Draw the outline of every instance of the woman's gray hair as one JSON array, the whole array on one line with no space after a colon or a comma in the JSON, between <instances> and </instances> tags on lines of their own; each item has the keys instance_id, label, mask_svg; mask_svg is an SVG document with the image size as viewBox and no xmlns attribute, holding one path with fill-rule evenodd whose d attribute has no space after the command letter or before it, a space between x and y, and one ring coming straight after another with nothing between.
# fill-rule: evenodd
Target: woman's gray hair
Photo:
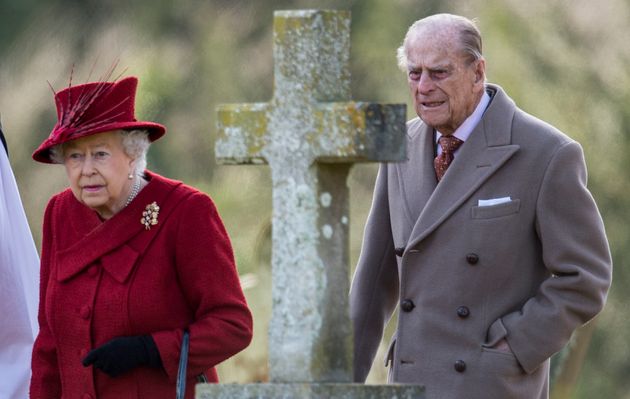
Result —
<instances>
[{"instance_id":1,"label":"woman's gray hair","mask_svg":"<svg viewBox=\"0 0 630 399\"><path fill-rule=\"evenodd\" d=\"M150 141L148 137L149 134L147 130L132 130L128 131L121 131L123 149L127 155L136 161L134 174L139 176L143 175L145 169L147 164L146 155L150 145Z\"/></svg>"},{"instance_id":2,"label":"woman's gray hair","mask_svg":"<svg viewBox=\"0 0 630 399\"><path fill-rule=\"evenodd\" d=\"M398 66L403 72L407 72L408 64L406 51L406 47L413 36L419 33L426 26L439 24L443 26L447 25L457 30L459 34L461 49L467 59L468 65L475 61L483 58L482 51L482 41L481 34L474 20L469 19L464 17L450 14L436 14L416 21L408 30L402 44L397 50L397 54Z\"/></svg>"},{"instance_id":3,"label":"woman's gray hair","mask_svg":"<svg viewBox=\"0 0 630 399\"><path fill-rule=\"evenodd\" d=\"M147 130L120 130L118 131L122 138L122 146L125 154L136 161L134 173L136 175L142 175L147 165L146 157L150 144ZM64 164L64 145L67 143L62 143L51 148L49 154L51 160L55 163Z\"/></svg>"}]
</instances>

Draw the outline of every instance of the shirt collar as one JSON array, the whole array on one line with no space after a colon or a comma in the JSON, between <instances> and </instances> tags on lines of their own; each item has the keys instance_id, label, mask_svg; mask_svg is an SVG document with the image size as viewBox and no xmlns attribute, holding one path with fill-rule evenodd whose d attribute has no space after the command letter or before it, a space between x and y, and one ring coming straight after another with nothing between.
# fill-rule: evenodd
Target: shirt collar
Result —
<instances>
[{"instance_id":1,"label":"shirt collar","mask_svg":"<svg viewBox=\"0 0 630 399\"><path fill-rule=\"evenodd\" d=\"M490 102L491 98L485 89L483 95L479 103L473 112L456 130L452 135L463 141L466 141L483 116L484 113ZM436 130L436 135L435 139L437 143L442 134Z\"/></svg>"}]
</instances>

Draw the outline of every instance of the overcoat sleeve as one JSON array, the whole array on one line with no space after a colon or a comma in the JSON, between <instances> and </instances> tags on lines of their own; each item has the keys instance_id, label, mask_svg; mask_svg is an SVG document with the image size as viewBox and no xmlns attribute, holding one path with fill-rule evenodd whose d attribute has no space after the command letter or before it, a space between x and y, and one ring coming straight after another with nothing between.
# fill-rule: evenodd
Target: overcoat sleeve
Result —
<instances>
[{"instance_id":1,"label":"overcoat sleeve","mask_svg":"<svg viewBox=\"0 0 630 399\"><path fill-rule=\"evenodd\" d=\"M565 144L558 149L548 165L539 192L536 208L536 229L542 246L543 262L553 276L544 281L535 296L528 300L521 309L505 316L499 321L507 331L507 341L524 370L531 373L544 361L562 348L574 330L595 316L603 308L612 277L612 263L603 223L595 202L586 186L587 175L582 150L578 143L572 141Z\"/></svg>"},{"instance_id":2,"label":"overcoat sleeve","mask_svg":"<svg viewBox=\"0 0 630 399\"><path fill-rule=\"evenodd\" d=\"M190 334L190 341L187 377L198 375L245 348L252 339L252 317L241 288L230 241L224 226L212 201L208 196L200 192L195 192L178 206L184 207L179 217L175 247L175 261L179 283L190 307L194 312L194 321L188 327ZM152 336L159 350L163 365L171 381L176 381L183 330L154 332Z\"/></svg>"},{"instance_id":3,"label":"overcoat sleeve","mask_svg":"<svg viewBox=\"0 0 630 399\"><path fill-rule=\"evenodd\" d=\"M38 315L39 332L34 344L32 358L32 374L30 388L30 397L39 399L52 398L57 399L61 397L61 386L55 341L48 324L48 316L45 309L47 288L51 272L52 265L54 236L53 213L56 196L49 201L45 212L43 226L40 276L40 295Z\"/></svg>"},{"instance_id":4,"label":"overcoat sleeve","mask_svg":"<svg viewBox=\"0 0 630 399\"><path fill-rule=\"evenodd\" d=\"M379 169L374 192L371 210L366 223L360 257L354 275L350 292L350 309L354 332L354 382L364 382L369 372L382 337L384 328L396 307L399 289L398 271L391 227L388 196L387 165L383 163Z\"/></svg>"}]
</instances>

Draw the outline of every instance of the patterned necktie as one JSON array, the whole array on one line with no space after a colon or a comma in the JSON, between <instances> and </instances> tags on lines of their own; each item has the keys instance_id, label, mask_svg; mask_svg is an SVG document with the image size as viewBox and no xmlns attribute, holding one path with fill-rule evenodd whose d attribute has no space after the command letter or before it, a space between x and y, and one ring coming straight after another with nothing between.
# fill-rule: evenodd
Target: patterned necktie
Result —
<instances>
[{"instance_id":1,"label":"patterned necktie","mask_svg":"<svg viewBox=\"0 0 630 399\"><path fill-rule=\"evenodd\" d=\"M439 139L439 143L442 149L441 154L437 156L434 160L434 164L436 175L438 182L440 181L454 158L454 153L463 143L463 141L454 136L448 135L450 136L441 136Z\"/></svg>"}]
</instances>

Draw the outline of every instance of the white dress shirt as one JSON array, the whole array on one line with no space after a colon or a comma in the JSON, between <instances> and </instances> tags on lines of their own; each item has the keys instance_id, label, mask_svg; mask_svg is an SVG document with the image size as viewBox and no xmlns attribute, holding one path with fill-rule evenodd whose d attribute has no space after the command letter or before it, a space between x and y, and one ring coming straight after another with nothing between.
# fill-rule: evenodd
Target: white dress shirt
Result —
<instances>
[{"instance_id":1,"label":"white dress shirt","mask_svg":"<svg viewBox=\"0 0 630 399\"><path fill-rule=\"evenodd\" d=\"M452 135L465 142L468 138L474 129L481 120L485 111L489 104L491 99L488 93L484 89L484 93L479 103L473 112L456 130ZM439 131L436 130L435 142L437 146L437 155L440 155L442 151L441 147L438 143L439 139L442 135ZM455 156L461 148L461 146L454 152Z\"/></svg>"}]
</instances>

